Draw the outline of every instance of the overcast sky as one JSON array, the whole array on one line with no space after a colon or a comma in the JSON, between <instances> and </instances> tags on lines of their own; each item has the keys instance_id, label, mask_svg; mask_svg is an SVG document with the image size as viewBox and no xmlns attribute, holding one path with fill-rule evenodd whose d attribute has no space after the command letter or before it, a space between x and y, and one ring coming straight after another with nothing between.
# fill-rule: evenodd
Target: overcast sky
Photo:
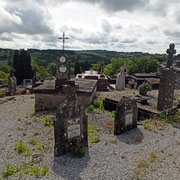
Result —
<instances>
[{"instance_id":1,"label":"overcast sky","mask_svg":"<svg viewBox=\"0 0 180 180\"><path fill-rule=\"evenodd\" d=\"M58 49L62 49L62 44L57 38L62 35L63 31L70 38L65 45L66 49L80 50L91 49L97 49L121 51L138 51L154 53L165 53L170 43L175 43L177 52L180 54L180 0L0 0L0 48L19 48Z\"/></svg>"}]
</instances>

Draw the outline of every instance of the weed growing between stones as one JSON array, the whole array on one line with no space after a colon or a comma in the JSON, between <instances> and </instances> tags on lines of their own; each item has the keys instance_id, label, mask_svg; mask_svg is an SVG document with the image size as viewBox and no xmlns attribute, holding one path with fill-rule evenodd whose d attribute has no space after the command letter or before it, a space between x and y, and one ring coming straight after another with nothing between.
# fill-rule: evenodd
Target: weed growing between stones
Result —
<instances>
[{"instance_id":1,"label":"weed growing between stones","mask_svg":"<svg viewBox=\"0 0 180 180\"><path fill-rule=\"evenodd\" d=\"M150 156L149 161L152 163L156 161L157 157L158 156L154 153L151 153Z\"/></svg>"},{"instance_id":2,"label":"weed growing between stones","mask_svg":"<svg viewBox=\"0 0 180 180\"><path fill-rule=\"evenodd\" d=\"M37 145L38 142L36 138L34 138L30 140L29 144L33 145L33 146Z\"/></svg>"},{"instance_id":3,"label":"weed growing between stones","mask_svg":"<svg viewBox=\"0 0 180 180\"><path fill-rule=\"evenodd\" d=\"M147 164L146 160L143 160L141 161L137 164L138 169L139 168L144 168L148 166L148 162Z\"/></svg>"},{"instance_id":4,"label":"weed growing between stones","mask_svg":"<svg viewBox=\"0 0 180 180\"><path fill-rule=\"evenodd\" d=\"M100 140L98 134L97 136L97 131L101 130L100 129L100 126L96 125L98 126L93 127L92 125L88 125L88 139L89 139L91 143L98 143Z\"/></svg>"},{"instance_id":5,"label":"weed growing between stones","mask_svg":"<svg viewBox=\"0 0 180 180\"><path fill-rule=\"evenodd\" d=\"M0 98L2 98L6 96L5 92L0 92Z\"/></svg>"},{"instance_id":6,"label":"weed growing between stones","mask_svg":"<svg viewBox=\"0 0 180 180\"><path fill-rule=\"evenodd\" d=\"M25 153L23 152L27 151L28 148L26 144L21 140L19 142L15 144L15 150L19 152L17 153Z\"/></svg>"},{"instance_id":7,"label":"weed growing between stones","mask_svg":"<svg viewBox=\"0 0 180 180\"><path fill-rule=\"evenodd\" d=\"M52 120L47 116L44 116L44 125L47 126L51 127L51 128L55 126L52 124L54 124Z\"/></svg>"}]
</instances>

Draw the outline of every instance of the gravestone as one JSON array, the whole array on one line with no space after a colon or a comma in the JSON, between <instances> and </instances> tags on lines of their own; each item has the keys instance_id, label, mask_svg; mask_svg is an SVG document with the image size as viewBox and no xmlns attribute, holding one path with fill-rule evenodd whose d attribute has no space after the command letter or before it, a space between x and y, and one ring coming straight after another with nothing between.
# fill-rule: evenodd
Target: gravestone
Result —
<instances>
[{"instance_id":1,"label":"gravestone","mask_svg":"<svg viewBox=\"0 0 180 180\"><path fill-rule=\"evenodd\" d=\"M66 94L66 101L59 107L56 115L56 119L54 123L55 144L54 151L54 155L58 157L59 156L69 151L78 146L87 147L88 145L87 121L87 117L85 114L85 110L83 106L77 100L76 90L75 83L74 81L67 81L67 85L63 85L63 89Z\"/></svg>"},{"instance_id":2,"label":"gravestone","mask_svg":"<svg viewBox=\"0 0 180 180\"><path fill-rule=\"evenodd\" d=\"M132 129L137 128L138 109L137 106L136 101L133 99L128 98L130 97L123 97L119 102L117 106L116 111L114 125L114 135L118 135L122 133Z\"/></svg>"},{"instance_id":3,"label":"gravestone","mask_svg":"<svg viewBox=\"0 0 180 180\"><path fill-rule=\"evenodd\" d=\"M175 46L173 43L169 45L169 49L166 50L168 51L166 51L168 55L168 59L166 68L170 68L172 66L173 62L173 55L176 54L176 50L175 49L174 50Z\"/></svg>"},{"instance_id":4,"label":"gravestone","mask_svg":"<svg viewBox=\"0 0 180 180\"><path fill-rule=\"evenodd\" d=\"M162 76L161 76L159 89L158 98L157 109L161 111L166 110L172 108L173 104L174 91L175 87L175 80L174 69L172 68L167 68L162 71Z\"/></svg>"},{"instance_id":5,"label":"gravestone","mask_svg":"<svg viewBox=\"0 0 180 180\"><path fill-rule=\"evenodd\" d=\"M125 72L123 67L122 69L121 67L120 72L117 77L116 84L116 88L117 90L121 90L125 89Z\"/></svg>"},{"instance_id":6,"label":"gravestone","mask_svg":"<svg viewBox=\"0 0 180 180\"><path fill-rule=\"evenodd\" d=\"M17 88L16 90L17 82L15 75L14 77L14 73L15 71L13 67L10 72L10 77L8 79L8 91L9 95L13 95L11 94L15 95L16 93Z\"/></svg>"}]
</instances>

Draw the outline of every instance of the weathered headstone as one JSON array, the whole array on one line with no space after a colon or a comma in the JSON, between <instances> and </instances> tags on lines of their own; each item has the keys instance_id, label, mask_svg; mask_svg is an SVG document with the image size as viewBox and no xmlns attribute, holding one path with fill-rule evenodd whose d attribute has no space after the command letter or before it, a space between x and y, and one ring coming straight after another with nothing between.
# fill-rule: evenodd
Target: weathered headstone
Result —
<instances>
[{"instance_id":1,"label":"weathered headstone","mask_svg":"<svg viewBox=\"0 0 180 180\"><path fill-rule=\"evenodd\" d=\"M63 86L64 91L66 94L66 100L59 108L56 115L56 119L54 123L55 144L54 151L55 156L59 156L67 152L73 148L75 148L80 145L80 146L84 147L88 146L87 122L87 117L85 114L85 110L83 106L77 100L76 90L74 81L69 81L66 83L68 84Z\"/></svg>"},{"instance_id":2,"label":"weathered headstone","mask_svg":"<svg viewBox=\"0 0 180 180\"><path fill-rule=\"evenodd\" d=\"M136 102L134 99L130 99L129 97L123 97L118 104L116 110L114 126L114 135L118 135L129 130L136 128L137 126L138 110Z\"/></svg>"},{"instance_id":3,"label":"weathered headstone","mask_svg":"<svg viewBox=\"0 0 180 180\"><path fill-rule=\"evenodd\" d=\"M176 50L175 49L174 50L175 46L173 43L169 45L169 49L166 50L168 51L166 51L168 55L168 59L166 68L170 68L172 66L173 60L173 55L176 54Z\"/></svg>"},{"instance_id":4,"label":"weathered headstone","mask_svg":"<svg viewBox=\"0 0 180 180\"><path fill-rule=\"evenodd\" d=\"M14 94L12 95L16 94L16 92L17 88L16 90L17 82L16 77L14 75L15 70L12 68L10 72L10 77L8 79L8 91L9 95L11 95Z\"/></svg>"},{"instance_id":5,"label":"weathered headstone","mask_svg":"<svg viewBox=\"0 0 180 180\"><path fill-rule=\"evenodd\" d=\"M157 109L161 111L166 110L172 108L173 104L174 91L175 85L174 69L172 68L167 68L163 70L162 75L160 81L159 91L158 98Z\"/></svg>"},{"instance_id":6,"label":"weathered headstone","mask_svg":"<svg viewBox=\"0 0 180 180\"><path fill-rule=\"evenodd\" d=\"M116 89L119 90L123 90L125 87L125 72L123 67L122 69L121 67L120 72L117 77L116 84Z\"/></svg>"}]
</instances>

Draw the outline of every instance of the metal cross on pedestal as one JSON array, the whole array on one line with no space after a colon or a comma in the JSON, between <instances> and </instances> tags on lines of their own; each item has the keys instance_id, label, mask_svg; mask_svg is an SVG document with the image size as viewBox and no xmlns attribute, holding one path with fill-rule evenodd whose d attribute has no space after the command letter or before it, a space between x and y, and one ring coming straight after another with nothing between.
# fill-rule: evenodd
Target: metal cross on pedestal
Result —
<instances>
[{"instance_id":1,"label":"metal cross on pedestal","mask_svg":"<svg viewBox=\"0 0 180 180\"><path fill-rule=\"evenodd\" d=\"M57 38L61 40L62 38L63 42L63 55L64 53L64 48L65 40L70 39L67 37L65 37L65 33L63 31L63 37L61 37Z\"/></svg>"},{"instance_id":2,"label":"metal cross on pedestal","mask_svg":"<svg viewBox=\"0 0 180 180\"><path fill-rule=\"evenodd\" d=\"M168 60L166 68L170 68L172 66L173 60L173 55L176 54L176 50L175 49L174 50L175 46L173 43L169 45L169 49L166 50L168 51L166 51L168 55Z\"/></svg>"}]
</instances>

